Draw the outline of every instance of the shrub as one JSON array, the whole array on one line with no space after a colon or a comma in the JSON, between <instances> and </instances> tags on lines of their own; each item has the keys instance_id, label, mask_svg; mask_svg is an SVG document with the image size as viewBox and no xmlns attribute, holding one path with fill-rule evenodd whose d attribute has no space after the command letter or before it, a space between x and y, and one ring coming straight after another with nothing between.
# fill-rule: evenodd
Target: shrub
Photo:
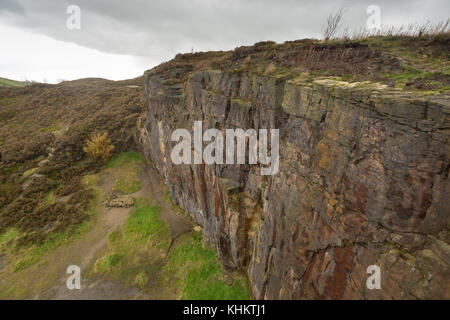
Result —
<instances>
[{"instance_id":1,"label":"shrub","mask_svg":"<svg viewBox=\"0 0 450 320\"><path fill-rule=\"evenodd\" d=\"M326 23L322 28L322 32L324 39L324 40L328 40L332 38L336 33L342 24L343 20L343 9L341 9L335 13L330 14L327 18Z\"/></svg>"},{"instance_id":2,"label":"shrub","mask_svg":"<svg viewBox=\"0 0 450 320\"><path fill-rule=\"evenodd\" d=\"M102 133L104 134L96 133L91 136L91 139L86 141L86 145L83 147L83 151L91 158L95 161L101 161L105 162L111 157L112 153L115 148L111 141L108 137L106 132Z\"/></svg>"}]
</instances>

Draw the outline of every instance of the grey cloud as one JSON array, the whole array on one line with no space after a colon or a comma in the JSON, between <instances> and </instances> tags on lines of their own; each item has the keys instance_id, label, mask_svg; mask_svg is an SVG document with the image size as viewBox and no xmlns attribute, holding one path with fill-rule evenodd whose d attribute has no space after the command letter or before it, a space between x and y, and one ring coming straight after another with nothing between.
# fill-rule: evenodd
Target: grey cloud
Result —
<instances>
[{"instance_id":1,"label":"grey cloud","mask_svg":"<svg viewBox=\"0 0 450 320\"><path fill-rule=\"evenodd\" d=\"M13 1L7 0L0 0L0 13L5 12L9 12L17 14L23 14L24 12L23 8L18 4Z\"/></svg>"},{"instance_id":2,"label":"grey cloud","mask_svg":"<svg viewBox=\"0 0 450 320\"><path fill-rule=\"evenodd\" d=\"M75 0L71 1L33 0L24 0L10 1L0 0L0 19L6 23L22 27L63 41L72 42L91 48L110 53L127 54L139 57L151 57L160 60L168 59L180 51L188 51L193 47L195 51L210 50L231 49L239 45L248 44L263 40L274 40L279 42L307 37L320 37L321 26L329 13L345 6L345 24L351 29L358 29L365 24L367 6L372 4L379 5L382 13L382 22L396 25L414 22L436 21L446 19L450 8L449 1L424 1L420 0L404 1L347 1L343 0L331 1L309 0L305 1L287 0L283 1L253 0L236 1L202 0L149 1L139 0L130 1L110 0ZM69 4L79 5L81 9L81 30L67 30L66 25L66 9Z\"/></svg>"}]
</instances>

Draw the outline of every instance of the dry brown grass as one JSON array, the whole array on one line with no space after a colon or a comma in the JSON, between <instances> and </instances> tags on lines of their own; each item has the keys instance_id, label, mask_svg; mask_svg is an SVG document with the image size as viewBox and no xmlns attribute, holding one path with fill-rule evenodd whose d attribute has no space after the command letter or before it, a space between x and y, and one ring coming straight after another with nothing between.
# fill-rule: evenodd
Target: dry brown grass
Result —
<instances>
[{"instance_id":1,"label":"dry brown grass","mask_svg":"<svg viewBox=\"0 0 450 320\"><path fill-rule=\"evenodd\" d=\"M378 29L369 29L364 27L350 34L347 29L340 37L340 39L363 40L372 37L401 38L399 37L410 38L433 38L450 34L450 20L448 19L445 21L441 21L434 23L428 22L424 24L415 23L407 24L409 25L393 26L385 25Z\"/></svg>"}]
</instances>

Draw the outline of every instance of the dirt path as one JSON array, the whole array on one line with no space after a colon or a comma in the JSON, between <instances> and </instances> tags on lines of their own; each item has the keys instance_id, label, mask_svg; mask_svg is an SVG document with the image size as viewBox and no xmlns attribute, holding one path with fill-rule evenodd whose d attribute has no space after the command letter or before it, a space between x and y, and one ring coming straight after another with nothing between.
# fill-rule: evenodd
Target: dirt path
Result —
<instances>
[{"instance_id":1,"label":"dirt path","mask_svg":"<svg viewBox=\"0 0 450 320\"><path fill-rule=\"evenodd\" d=\"M97 216L93 218L93 225L90 231L80 239L67 246L59 247L46 258L47 262L40 272L54 273L58 275L49 289L44 289L41 294L35 295L33 299L151 299L153 298L135 287L125 287L118 281L99 278L83 278L83 273L89 267L93 265L98 258L102 256L107 246L107 235L112 231L122 227L133 208L114 208L108 209L101 204L98 205ZM159 216L168 223L171 229L171 235L173 239L182 234L192 230L192 223L175 211L164 200L164 192L162 188L162 181L159 175L153 167L147 166L141 170L141 186L140 190L132 194L134 198L143 197L150 199L153 204L163 207ZM81 290L67 290L66 281L69 276L65 271L68 265L78 265L81 269ZM112 174L106 173L99 184L105 194L111 191L115 178Z\"/></svg>"}]
</instances>

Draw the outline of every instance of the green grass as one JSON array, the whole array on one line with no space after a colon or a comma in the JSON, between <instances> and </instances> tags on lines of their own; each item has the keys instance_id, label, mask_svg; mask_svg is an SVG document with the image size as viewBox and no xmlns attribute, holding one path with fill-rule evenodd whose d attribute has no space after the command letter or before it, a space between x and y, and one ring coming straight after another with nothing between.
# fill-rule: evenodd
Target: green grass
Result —
<instances>
[{"instance_id":1,"label":"green grass","mask_svg":"<svg viewBox=\"0 0 450 320\"><path fill-rule=\"evenodd\" d=\"M33 174L37 171L37 168L32 168L28 170L27 170L23 173L23 177L27 177Z\"/></svg>"},{"instance_id":2,"label":"green grass","mask_svg":"<svg viewBox=\"0 0 450 320\"><path fill-rule=\"evenodd\" d=\"M131 163L141 163L145 160L144 159L142 155L136 152L126 152L118 155L114 157L107 163L105 167L108 169L111 168L118 168Z\"/></svg>"},{"instance_id":3,"label":"green grass","mask_svg":"<svg viewBox=\"0 0 450 320\"><path fill-rule=\"evenodd\" d=\"M62 245L67 245L76 239L78 239L88 231L91 227L91 221L87 220L76 227L75 231L70 234L67 232L62 232L51 234L48 240L44 244L40 245L35 245L28 247L22 248L17 252L20 258L14 262L13 271L16 272L20 271L36 263L41 261L42 257L49 251Z\"/></svg>"},{"instance_id":4,"label":"green grass","mask_svg":"<svg viewBox=\"0 0 450 320\"><path fill-rule=\"evenodd\" d=\"M42 200L42 205L46 205L50 204L55 203L57 198L54 191L48 191L44 196Z\"/></svg>"},{"instance_id":5,"label":"green grass","mask_svg":"<svg viewBox=\"0 0 450 320\"><path fill-rule=\"evenodd\" d=\"M13 268L14 272L20 271L34 264L40 260L44 254L62 244L67 238L67 233L58 233L52 235L45 243L39 246L34 245L30 247L24 248L20 250L20 256L23 258L18 259L14 264Z\"/></svg>"},{"instance_id":6,"label":"green grass","mask_svg":"<svg viewBox=\"0 0 450 320\"><path fill-rule=\"evenodd\" d=\"M51 125L49 126L40 128L39 130L40 132L51 133L55 131L57 131L60 129L56 126Z\"/></svg>"},{"instance_id":7,"label":"green grass","mask_svg":"<svg viewBox=\"0 0 450 320\"><path fill-rule=\"evenodd\" d=\"M182 289L180 299L230 300L233 299L239 300L250 299L250 295L247 284L244 279L240 279L227 281L215 252L203 243L200 234L190 235L186 242L174 247L170 253L168 262L164 269L167 278L170 282L175 281L176 286Z\"/></svg>"},{"instance_id":8,"label":"green grass","mask_svg":"<svg viewBox=\"0 0 450 320\"><path fill-rule=\"evenodd\" d=\"M51 133L57 136L61 135L68 130L67 128L63 128L55 125L51 125L46 127L42 127L38 130L41 132L47 133Z\"/></svg>"},{"instance_id":9,"label":"green grass","mask_svg":"<svg viewBox=\"0 0 450 320\"><path fill-rule=\"evenodd\" d=\"M414 68L408 67L404 69L406 70L406 71L399 73L390 74L386 76L389 79L393 79L397 82L405 82L410 81L416 79L422 79L428 76L434 75L433 74L433 72L424 72Z\"/></svg>"},{"instance_id":10,"label":"green grass","mask_svg":"<svg viewBox=\"0 0 450 320\"><path fill-rule=\"evenodd\" d=\"M0 236L0 252L2 252L10 246L17 240L20 235L20 232L15 228L10 228L1 233Z\"/></svg>"},{"instance_id":11,"label":"green grass","mask_svg":"<svg viewBox=\"0 0 450 320\"><path fill-rule=\"evenodd\" d=\"M126 152L121 154L120 154L109 161L105 166L107 170L114 171L117 175L116 181L114 183L113 187L113 191L118 191L124 194L128 194L133 193L139 190L141 186L141 182L138 176L139 169L140 165L144 162L144 158L139 153L135 152Z\"/></svg>"},{"instance_id":12,"label":"green grass","mask_svg":"<svg viewBox=\"0 0 450 320\"><path fill-rule=\"evenodd\" d=\"M140 189L141 185L141 184L140 180L136 179L134 179L134 177L129 175L125 175L125 177L118 177L115 182L113 186L113 191L118 191L124 194L130 194L136 192Z\"/></svg>"},{"instance_id":13,"label":"green grass","mask_svg":"<svg viewBox=\"0 0 450 320\"><path fill-rule=\"evenodd\" d=\"M169 226L163 220L159 218L159 213L161 212L162 208L158 206L150 204L147 200L143 199L137 199L136 204L134 210L132 214L125 223L124 230L127 234L139 238L137 239L150 238L162 238L168 235L170 232Z\"/></svg>"},{"instance_id":14,"label":"green grass","mask_svg":"<svg viewBox=\"0 0 450 320\"><path fill-rule=\"evenodd\" d=\"M139 273L138 273L135 278L134 282L138 287L143 288L146 286L149 281L149 277L147 273L143 271Z\"/></svg>"},{"instance_id":15,"label":"green grass","mask_svg":"<svg viewBox=\"0 0 450 320\"><path fill-rule=\"evenodd\" d=\"M144 288L150 277L156 277L156 273L160 270L164 262L164 257L170 242L170 229L168 224L158 216L163 208L155 205L152 205L148 199L136 199L135 206L131 214L126 221L122 229L113 231L108 236L108 251L112 254L117 254L120 258L120 264L113 268L102 268L102 259L96 263L96 270L101 272L114 279L118 279L124 281L129 284L134 284L141 288Z\"/></svg>"},{"instance_id":16,"label":"green grass","mask_svg":"<svg viewBox=\"0 0 450 320\"><path fill-rule=\"evenodd\" d=\"M108 254L96 263L97 272L101 272L110 277L121 280L145 290L150 278L165 290L161 294L172 292L179 298L184 299L250 299L250 294L247 283L243 277L235 280L227 279L214 251L202 242L201 234L185 234L177 245L173 246L166 261L166 256L170 241L170 226L158 216L163 208L152 204L146 199L137 199L135 207L122 229L111 232L108 236Z\"/></svg>"},{"instance_id":17,"label":"green grass","mask_svg":"<svg viewBox=\"0 0 450 320\"><path fill-rule=\"evenodd\" d=\"M103 273L111 270L120 263L120 256L116 253L112 253L107 255L98 261L96 266L98 271Z\"/></svg>"},{"instance_id":18,"label":"green grass","mask_svg":"<svg viewBox=\"0 0 450 320\"><path fill-rule=\"evenodd\" d=\"M110 244L114 244L120 239L121 235L121 234L120 230L114 230L107 236L108 240L108 241Z\"/></svg>"},{"instance_id":19,"label":"green grass","mask_svg":"<svg viewBox=\"0 0 450 320\"><path fill-rule=\"evenodd\" d=\"M246 282L243 277L236 280L228 280L223 271L215 252L203 243L200 233L183 235L184 240L172 248L166 261L166 256L170 241L170 226L158 216L163 208L152 204L146 199L137 199L134 210L122 229L111 232L108 236L109 251L120 256L120 268L110 268L108 273L111 277L123 280L144 289L150 278L156 278L163 282L165 287L178 292L178 298L187 299L250 299L250 293ZM159 278L159 274L162 269L163 278Z\"/></svg>"},{"instance_id":20,"label":"green grass","mask_svg":"<svg viewBox=\"0 0 450 320\"><path fill-rule=\"evenodd\" d=\"M400 88L406 88L410 90L417 90L412 86L410 87L405 85L409 82L413 82L413 81L425 79L434 75L434 72L428 72L419 70L411 67L407 67L404 72L397 73L385 75L386 79L394 80L395 84L394 83L395 87ZM448 87L438 81L429 80L427 84L436 86L431 90L425 91L421 90L424 95L428 92L432 94L441 93L448 91Z\"/></svg>"},{"instance_id":21,"label":"green grass","mask_svg":"<svg viewBox=\"0 0 450 320\"><path fill-rule=\"evenodd\" d=\"M0 87L4 86L9 87L22 87L26 85L22 82L8 79L0 77Z\"/></svg>"}]
</instances>

